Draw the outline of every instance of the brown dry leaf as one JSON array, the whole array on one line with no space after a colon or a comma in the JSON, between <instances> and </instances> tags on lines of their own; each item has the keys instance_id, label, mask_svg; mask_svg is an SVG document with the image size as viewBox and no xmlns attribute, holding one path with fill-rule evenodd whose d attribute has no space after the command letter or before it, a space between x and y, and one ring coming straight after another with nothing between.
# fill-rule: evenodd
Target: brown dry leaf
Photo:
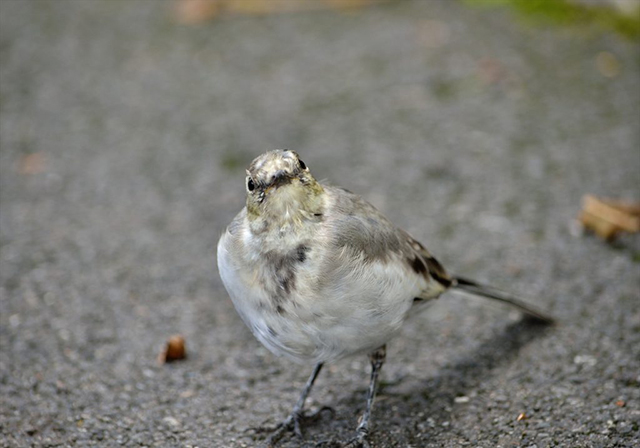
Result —
<instances>
[{"instance_id":1,"label":"brown dry leaf","mask_svg":"<svg viewBox=\"0 0 640 448\"><path fill-rule=\"evenodd\" d=\"M18 170L20 174L26 175L30 175L37 174L44 172L46 168L46 158L43 152L37 152L35 153L27 154L22 156L19 162Z\"/></svg>"},{"instance_id":2,"label":"brown dry leaf","mask_svg":"<svg viewBox=\"0 0 640 448\"><path fill-rule=\"evenodd\" d=\"M175 5L175 18L180 23L188 25L192 25L202 23L212 19L220 13L223 0L180 0Z\"/></svg>"},{"instance_id":3,"label":"brown dry leaf","mask_svg":"<svg viewBox=\"0 0 640 448\"><path fill-rule=\"evenodd\" d=\"M159 364L162 364L185 359L186 355L185 338L181 335L172 335L169 339L164 350L159 354L158 359Z\"/></svg>"},{"instance_id":4,"label":"brown dry leaf","mask_svg":"<svg viewBox=\"0 0 640 448\"><path fill-rule=\"evenodd\" d=\"M360 8L387 0L177 0L175 11L177 21L184 24L196 24L208 21L223 13L254 15L321 10L327 9L346 10Z\"/></svg>"},{"instance_id":5,"label":"brown dry leaf","mask_svg":"<svg viewBox=\"0 0 640 448\"><path fill-rule=\"evenodd\" d=\"M246 14L263 14L306 11L329 9L350 9L359 8L380 2L382 0L307 0L303 1L299 0L222 0L227 11L235 13Z\"/></svg>"},{"instance_id":6,"label":"brown dry leaf","mask_svg":"<svg viewBox=\"0 0 640 448\"><path fill-rule=\"evenodd\" d=\"M624 232L636 233L640 231L640 203L633 203L625 201L611 200L599 198L591 195L585 195L582 200L583 206L579 216L579 221L585 228L590 230L600 237L608 241L613 240L619 233Z\"/></svg>"}]
</instances>

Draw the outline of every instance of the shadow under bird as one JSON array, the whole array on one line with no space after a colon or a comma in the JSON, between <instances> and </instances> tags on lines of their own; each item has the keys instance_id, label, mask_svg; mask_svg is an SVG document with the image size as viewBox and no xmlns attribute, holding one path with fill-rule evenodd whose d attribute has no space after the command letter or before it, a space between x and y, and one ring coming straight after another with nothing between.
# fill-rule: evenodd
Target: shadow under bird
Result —
<instances>
[{"instance_id":1,"label":"shadow under bird","mask_svg":"<svg viewBox=\"0 0 640 448\"><path fill-rule=\"evenodd\" d=\"M319 183L294 150L272 150L257 157L246 172L246 205L229 226L218 242L218 265L221 278L240 316L258 340L276 355L283 355L296 362L315 366L292 412L274 431L264 443L273 447L289 430L302 437L301 424L305 418L304 403L323 365L355 354L368 354L372 368L364 413L353 438L345 442L343 446L369 447L370 416L380 370L385 360L385 344L398 333L404 321L450 289L507 303L539 321L551 323L552 318L509 293L448 273L424 246L393 224L374 207L359 196L344 189Z\"/></svg>"}]
</instances>

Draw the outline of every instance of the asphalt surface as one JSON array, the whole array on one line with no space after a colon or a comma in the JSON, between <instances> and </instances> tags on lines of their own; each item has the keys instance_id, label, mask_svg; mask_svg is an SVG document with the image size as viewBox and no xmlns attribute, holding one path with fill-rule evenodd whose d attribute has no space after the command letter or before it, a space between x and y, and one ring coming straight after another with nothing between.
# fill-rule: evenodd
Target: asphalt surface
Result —
<instances>
[{"instance_id":1,"label":"asphalt surface","mask_svg":"<svg viewBox=\"0 0 640 448\"><path fill-rule=\"evenodd\" d=\"M640 418L640 240L627 235L611 246L591 236L579 236L572 225L583 194L640 199L640 44L596 30L529 26L504 10L472 9L450 1L400 1L350 12L325 11L261 16L226 16L199 26L176 25L168 3L149 1L1 1L0 12L0 447L104 446L255 447L264 436L249 429L276 423L288 414L310 370L275 357L260 346L238 318L218 276L215 260L217 238L243 204L245 166L263 150L283 147L297 150L316 176L360 193L424 243L450 270L525 294L558 316L559 325L547 328L529 324L502 307L447 294L426 313L408 322L400 337L391 342L373 417L373 447L638 447ZM369 371L366 357L346 360L323 370L308 406L333 405L335 416L326 415L305 429L308 444L350 438L363 406ZM169 335L184 334L189 358L162 366L155 359ZM285 438L282 447L302 446L297 439Z\"/></svg>"}]
</instances>

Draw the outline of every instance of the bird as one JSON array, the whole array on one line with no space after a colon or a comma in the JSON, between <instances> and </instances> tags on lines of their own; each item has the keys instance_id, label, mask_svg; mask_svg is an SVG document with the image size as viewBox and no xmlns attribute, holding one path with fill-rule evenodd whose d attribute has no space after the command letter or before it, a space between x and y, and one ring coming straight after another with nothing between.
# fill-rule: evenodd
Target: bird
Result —
<instances>
[{"instance_id":1,"label":"bird","mask_svg":"<svg viewBox=\"0 0 640 448\"><path fill-rule=\"evenodd\" d=\"M448 272L421 243L393 223L367 201L348 190L317 181L294 150L276 149L261 154L251 162L245 176L246 204L220 237L217 249L217 260L220 277L240 317L258 340L273 353L304 365L314 367L290 415L279 424L265 442L266 447L275 446L289 431L302 438L302 422L311 415L305 413L304 404L324 364L359 354L368 355L372 367L364 412L353 437L342 446L370 448L371 415L380 371L385 361L387 341L396 336L408 318L426 308L446 291L453 290L506 303L538 321L552 324L553 318L529 303L512 294Z\"/></svg>"}]
</instances>

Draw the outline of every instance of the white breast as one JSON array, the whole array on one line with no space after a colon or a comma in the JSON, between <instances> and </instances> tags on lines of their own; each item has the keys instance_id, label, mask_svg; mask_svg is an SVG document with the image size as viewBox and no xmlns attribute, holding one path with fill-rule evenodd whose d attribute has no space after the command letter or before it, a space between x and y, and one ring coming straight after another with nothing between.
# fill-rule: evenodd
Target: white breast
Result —
<instances>
[{"instance_id":1,"label":"white breast","mask_svg":"<svg viewBox=\"0 0 640 448\"><path fill-rule=\"evenodd\" d=\"M218 243L218 264L221 277L240 316L258 339L270 350L278 355L284 355L298 362L327 362L354 354L374 350L385 343L398 332L414 300L426 286L424 278L416 274L400 259L366 261L345 250L331 254L321 244L312 248L307 259L297 268L295 288L281 305L282 312L275 312L273 306L264 306L273 300L266 286L272 280L263 276L264 271L259 265L265 261L255 258L255 250L248 256L242 237L226 232ZM330 263L331 269L320 269Z\"/></svg>"}]
</instances>

